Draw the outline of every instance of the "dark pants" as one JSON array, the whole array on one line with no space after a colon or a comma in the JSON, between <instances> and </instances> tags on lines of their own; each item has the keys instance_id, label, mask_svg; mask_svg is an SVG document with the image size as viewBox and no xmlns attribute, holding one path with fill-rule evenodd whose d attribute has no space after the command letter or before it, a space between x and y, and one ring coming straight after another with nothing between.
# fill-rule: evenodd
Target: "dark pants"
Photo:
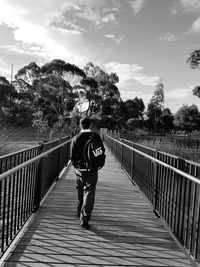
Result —
<instances>
[{"instance_id":1,"label":"dark pants","mask_svg":"<svg viewBox=\"0 0 200 267\"><path fill-rule=\"evenodd\" d=\"M83 171L83 172L76 170L75 171L76 175L76 179L77 199L77 208L81 213L81 219L84 220L89 220L92 211L94 206L95 196L96 186L98 178L98 172L93 172L87 171L89 172Z\"/></svg>"}]
</instances>

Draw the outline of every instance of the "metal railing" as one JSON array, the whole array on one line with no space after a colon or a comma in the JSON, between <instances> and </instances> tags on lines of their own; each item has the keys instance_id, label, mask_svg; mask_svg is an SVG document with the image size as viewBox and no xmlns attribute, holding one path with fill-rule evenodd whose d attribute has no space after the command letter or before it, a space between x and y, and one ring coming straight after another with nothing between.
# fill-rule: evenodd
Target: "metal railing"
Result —
<instances>
[{"instance_id":1,"label":"metal railing","mask_svg":"<svg viewBox=\"0 0 200 267\"><path fill-rule=\"evenodd\" d=\"M104 135L104 140L123 168L127 173L131 179L140 189L142 191L153 206L154 211L161 217L162 217L184 248L187 249L191 256L198 261L200 260L200 179L199 181L200 173L196 173L197 178L156 158L142 152L133 147L113 138L112 136Z\"/></svg>"},{"instance_id":2,"label":"metal railing","mask_svg":"<svg viewBox=\"0 0 200 267\"><path fill-rule=\"evenodd\" d=\"M70 140L65 140L54 142L54 144L44 144L39 147L39 151L35 152L36 156L32 155L29 160L24 160L15 162L14 167L0 174L0 211L1 209L0 222L1 248L1 257L30 216L34 212L38 209L42 200L49 189L58 177L61 171L68 162L70 155ZM48 150L41 153L41 151L45 151L48 145Z\"/></svg>"},{"instance_id":3,"label":"metal railing","mask_svg":"<svg viewBox=\"0 0 200 267\"><path fill-rule=\"evenodd\" d=\"M142 141L150 141L154 143L158 143L167 145L171 145L175 146L180 149L199 149L200 147L200 141L196 139L186 138L187 137L168 136L156 136L142 135L144 136L138 135L134 135L128 134L118 133L119 138L128 140L133 141L136 143Z\"/></svg>"},{"instance_id":4,"label":"metal railing","mask_svg":"<svg viewBox=\"0 0 200 267\"><path fill-rule=\"evenodd\" d=\"M165 152L155 149L136 143L133 142L125 139L121 139L122 142L140 151L164 162L187 173L192 175L196 177L196 178L200 178L199 176L200 170L200 163L185 159L175 155Z\"/></svg>"}]
</instances>

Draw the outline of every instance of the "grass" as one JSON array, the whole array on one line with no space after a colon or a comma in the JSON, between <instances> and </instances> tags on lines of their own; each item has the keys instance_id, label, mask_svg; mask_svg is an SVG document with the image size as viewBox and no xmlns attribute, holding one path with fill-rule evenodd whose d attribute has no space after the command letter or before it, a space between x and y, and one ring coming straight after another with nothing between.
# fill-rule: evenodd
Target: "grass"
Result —
<instances>
[{"instance_id":1,"label":"grass","mask_svg":"<svg viewBox=\"0 0 200 267\"><path fill-rule=\"evenodd\" d=\"M4 142L6 143L0 143L0 157L8 154L16 152L21 150L30 148L38 144L36 142L31 144L32 143L8 143Z\"/></svg>"},{"instance_id":2,"label":"grass","mask_svg":"<svg viewBox=\"0 0 200 267\"><path fill-rule=\"evenodd\" d=\"M137 142L140 144L151 148L154 149L169 153L170 154L175 155L182 158L196 162L200 163L200 150L196 149L181 148L175 143L169 143L157 141L144 140Z\"/></svg>"}]
</instances>

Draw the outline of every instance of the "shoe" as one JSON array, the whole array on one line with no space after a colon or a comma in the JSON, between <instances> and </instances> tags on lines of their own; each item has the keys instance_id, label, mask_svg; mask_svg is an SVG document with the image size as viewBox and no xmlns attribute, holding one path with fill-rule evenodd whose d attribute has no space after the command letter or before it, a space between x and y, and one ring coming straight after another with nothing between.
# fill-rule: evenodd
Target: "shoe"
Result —
<instances>
[{"instance_id":1,"label":"shoe","mask_svg":"<svg viewBox=\"0 0 200 267\"><path fill-rule=\"evenodd\" d=\"M87 229L88 231L89 227L88 221L81 221L81 224L82 228Z\"/></svg>"}]
</instances>

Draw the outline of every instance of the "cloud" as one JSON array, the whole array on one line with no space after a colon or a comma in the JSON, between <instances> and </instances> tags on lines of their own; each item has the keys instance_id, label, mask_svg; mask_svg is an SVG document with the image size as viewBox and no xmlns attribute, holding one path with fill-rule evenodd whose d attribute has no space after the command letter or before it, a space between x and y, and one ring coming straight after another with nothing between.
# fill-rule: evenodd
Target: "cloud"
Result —
<instances>
[{"instance_id":1,"label":"cloud","mask_svg":"<svg viewBox=\"0 0 200 267\"><path fill-rule=\"evenodd\" d=\"M199 33L200 31L200 17L198 17L193 23L191 28L190 31L190 32Z\"/></svg>"},{"instance_id":2,"label":"cloud","mask_svg":"<svg viewBox=\"0 0 200 267\"><path fill-rule=\"evenodd\" d=\"M159 77L157 76L150 76L140 73L143 71L143 67L139 66L135 64L122 64L118 62L112 62L105 64L105 67L108 72L115 72L118 74L119 78L119 86L122 88L127 86L130 85L133 80L134 80L140 84L150 86L154 86L158 83L159 79Z\"/></svg>"},{"instance_id":3,"label":"cloud","mask_svg":"<svg viewBox=\"0 0 200 267\"><path fill-rule=\"evenodd\" d=\"M63 33L70 34L81 34L87 31L84 28L77 25L69 21L65 20L65 18L60 15L59 16L54 18L50 23L50 26L52 26L59 30Z\"/></svg>"},{"instance_id":4,"label":"cloud","mask_svg":"<svg viewBox=\"0 0 200 267\"><path fill-rule=\"evenodd\" d=\"M128 2L130 3L130 4L133 9L135 14L138 14L144 6L146 2L146 0L132 0Z\"/></svg>"},{"instance_id":5,"label":"cloud","mask_svg":"<svg viewBox=\"0 0 200 267\"><path fill-rule=\"evenodd\" d=\"M119 44L122 40L122 37L116 38L117 37L113 34L105 34L104 36L107 38L112 39L117 43Z\"/></svg>"},{"instance_id":6,"label":"cloud","mask_svg":"<svg viewBox=\"0 0 200 267\"><path fill-rule=\"evenodd\" d=\"M77 19L82 19L84 23L89 22L91 22L96 29L99 29L109 24L113 25L118 23L116 17L116 15L119 11L120 6L118 1L110 1L108 2L104 0L99 1L89 0L81 1L83 0L68 0L68 2L64 5L63 10L61 16L66 18L64 19L69 19L69 18L77 21Z\"/></svg>"},{"instance_id":7,"label":"cloud","mask_svg":"<svg viewBox=\"0 0 200 267\"><path fill-rule=\"evenodd\" d=\"M58 14L62 14L63 8L67 2L61 0L58 5L56 0L41 1L40 6L33 1L25 0L18 1L16 4L14 0L1 0L0 19L0 25L7 25L12 28L12 31L15 42L15 46L6 47L6 52L12 54L14 48L17 55L21 54L19 47L26 54L32 53L32 58L43 58L46 62L56 58L61 58L78 65L84 65L88 60L91 54L90 45L93 45L92 40L90 42L83 36L84 28L76 24L75 21L67 21L62 15L58 21ZM77 5L77 10L79 10ZM26 57L30 59L31 57ZM31 63L28 62L24 64Z\"/></svg>"},{"instance_id":8,"label":"cloud","mask_svg":"<svg viewBox=\"0 0 200 267\"><path fill-rule=\"evenodd\" d=\"M105 34L104 36L108 38L114 39L115 37L115 35L113 34Z\"/></svg>"},{"instance_id":9,"label":"cloud","mask_svg":"<svg viewBox=\"0 0 200 267\"><path fill-rule=\"evenodd\" d=\"M195 19L190 28L186 33L186 35L188 34L195 33L199 33L200 31L200 15L199 17L200 9L200 1L198 0L180 0L176 1L174 6L172 10L172 14L176 15L180 12L182 13L186 13L190 14L191 13L198 14L198 17Z\"/></svg>"},{"instance_id":10,"label":"cloud","mask_svg":"<svg viewBox=\"0 0 200 267\"><path fill-rule=\"evenodd\" d=\"M183 104L188 105L196 104L199 108L199 98L193 95L192 90L194 86L190 86L187 88L175 88L168 91L165 91L165 106L170 108L173 113L177 112L177 111Z\"/></svg>"},{"instance_id":11,"label":"cloud","mask_svg":"<svg viewBox=\"0 0 200 267\"><path fill-rule=\"evenodd\" d=\"M167 32L169 33L166 33L158 39L161 41L165 41L170 42L177 41L178 40L178 36L174 35L176 34L171 33Z\"/></svg>"},{"instance_id":12,"label":"cloud","mask_svg":"<svg viewBox=\"0 0 200 267\"><path fill-rule=\"evenodd\" d=\"M192 95L192 87L188 88L176 88L172 90L165 92L165 97L169 98L178 99L186 98Z\"/></svg>"},{"instance_id":13,"label":"cloud","mask_svg":"<svg viewBox=\"0 0 200 267\"><path fill-rule=\"evenodd\" d=\"M176 12L178 9L185 13L191 13L189 12L195 13L199 13L200 7L200 1L198 0L180 0L176 2L175 8Z\"/></svg>"},{"instance_id":14,"label":"cloud","mask_svg":"<svg viewBox=\"0 0 200 267\"><path fill-rule=\"evenodd\" d=\"M153 92L151 93L145 93L141 91L127 90L125 90L121 89L120 91L120 95L123 100L134 99L136 97L141 98L143 101L145 105L147 105L151 98L153 94Z\"/></svg>"}]
</instances>

